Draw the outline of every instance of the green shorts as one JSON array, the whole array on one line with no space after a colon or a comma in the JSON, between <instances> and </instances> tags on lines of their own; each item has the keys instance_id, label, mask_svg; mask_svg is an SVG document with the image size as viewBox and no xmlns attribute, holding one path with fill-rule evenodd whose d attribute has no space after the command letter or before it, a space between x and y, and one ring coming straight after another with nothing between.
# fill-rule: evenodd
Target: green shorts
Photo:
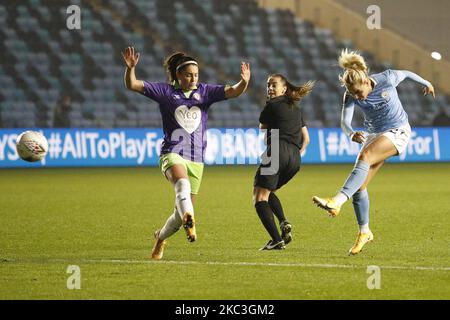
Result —
<instances>
[{"instance_id":1,"label":"green shorts","mask_svg":"<svg viewBox=\"0 0 450 320\"><path fill-rule=\"evenodd\" d=\"M182 165L186 170L191 186L191 194L198 194L200 188L203 172L204 164L199 162L194 162L183 158L179 155L175 153L169 153L161 156L159 162L159 166L163 174L165 175L166 170L176 164Z\"/></svg>"}]
</instances>

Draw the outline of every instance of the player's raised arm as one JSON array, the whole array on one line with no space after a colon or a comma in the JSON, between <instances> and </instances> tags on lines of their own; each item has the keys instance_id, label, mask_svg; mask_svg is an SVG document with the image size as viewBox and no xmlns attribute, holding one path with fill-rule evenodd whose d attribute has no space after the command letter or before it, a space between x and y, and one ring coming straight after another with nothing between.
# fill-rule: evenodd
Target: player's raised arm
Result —
<instances>
[{"instance_id":1,"label":"player's raised arm","mask_svg":"<svg viewBox=\"0 0 450 320\"><path fill-rule=\"evenodd\" d=\"M250 69L250 65L249 63L241 62L241 79L239 82L232 86L227 86L225 90L225 95L227 99L232 98L234 98L240 96L247 89L250 78L251 73Z\"/></svg>"},{"instance_id":2,"label":"player's raised arm","mask_svg":"<svg viewBox=\"0 0 450 320\"><path fill-rule=\"evenodd\" d=\"M139 53L135 51L134 47L127 47L124 54L122 51L122 54L126 67L124 78L125 85L127 89L141 93L144 93L144 88L143 81L136 79L135 68L138 63L140 55Z\"/></svg>"},{"instance_id":3,"label":"player's raised arm","mask_svg":"<svg viewBox=\"0 0 450 320\"><path fill-rule=\"evenodd\" d=\"M392 76L394 84L396 86L402 81L405 79L409 79L414 81L424 86L423 91L424 95L431 94L432 94L433 98L435 97L434 87L431 83L415 73L407 70L393 70L390 72L394 75Z\"/></svg>"}]
</instances>

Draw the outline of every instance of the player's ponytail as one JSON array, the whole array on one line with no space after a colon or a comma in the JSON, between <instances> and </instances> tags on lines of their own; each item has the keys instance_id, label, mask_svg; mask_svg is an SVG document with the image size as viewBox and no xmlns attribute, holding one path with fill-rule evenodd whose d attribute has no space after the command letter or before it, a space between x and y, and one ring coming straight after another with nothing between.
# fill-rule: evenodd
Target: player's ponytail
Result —
<instances>
[{"instance_id":1,"label":"player's ponytail","mask_svg":"<svg viewBox=\"0 0 450 320\"><path fill-rule=\"evenodd\" d=\"M164 67L168 76L169 82L177 82L177 80L176 73L181 70L188 65L193 64L198 65L197 61L193 57L189 56L182 52L175 52L167 57L164 61Z\"/></svg>"},{"instance_id":2,"label":"player's ponytail","mask_svg":"<svg viewBox=\"0 0 450 320\"><path fill-rule=\"evenodd\" d=\"M343 86L347 87L355 83L361 83L368 78L368 69L364 59L357 51L349 51L348 49L344 49L341 53L339 60L339 66L344 69L344 73L338 77L342 85Z\"/></svg>"},{"instance_id":3,"label":"player's ponytail","mask_svg":"<svg viewBox=\"0 0 450 320\"><path fill-rule=\"evenodd\" d=\"M315 81L309 81L300 86L296 86L292 84L288 81L286 81L287 89L286 94L291 101L299 101L304 97L310 93L314 87Z\"/></svg>"},{"instance_id":4,"label":"player's ponytail","mask_svg":"<svg viewBox=\"0 0 450 320\"><path fill-rule=\"evenodd\" d=\"M286 77L281 74L272 74L269 78L275 77L280 78L287 88L285 95L288 99L290 104L292 104L295 102L299 101L304 97L310 93L314 87L315 81L309 81L300 86L296 86L289 82Z\"/></svg>"}]
</instances>

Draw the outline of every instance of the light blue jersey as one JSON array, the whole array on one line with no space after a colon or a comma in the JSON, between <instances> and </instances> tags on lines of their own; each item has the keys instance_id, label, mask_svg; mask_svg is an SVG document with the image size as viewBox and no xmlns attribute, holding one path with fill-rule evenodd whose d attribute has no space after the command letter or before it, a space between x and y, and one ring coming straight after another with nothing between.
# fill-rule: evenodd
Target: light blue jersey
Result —
<instances>
[{"instance_id":1,"label":"light blue jersey","mask_svg":"<svg viewBox=\"0 0 450 320\"><path fill-rule=\"evenodd\" d=\"M351 126L355 105L359 106L363 112L365 117L364 126L367 132L372 133L378 133L400 127L408 123L408 117L398 96L397 89L398 84L406 78L411 79L425 86L430 86L430 83L414 73L404 70L391 70L389 69L381 73L371 75L370 78L374 84L373 89L364 101L353 98L347 91L344 95L344 100L341 121L341 127L346 134L350 135L354 132Z\"/></svg>"}]
</instances>

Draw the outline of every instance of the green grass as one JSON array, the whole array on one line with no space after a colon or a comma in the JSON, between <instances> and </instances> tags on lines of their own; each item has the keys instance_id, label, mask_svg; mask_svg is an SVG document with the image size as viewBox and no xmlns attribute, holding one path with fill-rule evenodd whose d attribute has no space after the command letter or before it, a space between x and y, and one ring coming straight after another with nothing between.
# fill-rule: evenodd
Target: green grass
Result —
<instances>
[{"instance_id":1,"label":"green grass","mask_svg":"<svg viewBox=\"0 0 450 320\"><path fill-rule=\"evenodd\" d=\"M340 217L332 219L311 204L312 195L333 195L342 184L351 169L352 165L317 166L305 165L297 177L277 193L293 226L294 241L283 251L257 251L268 239L251 203L254 167L207 167L196 207L198 242L188 244L182 231L170 238L162 262L153 262L149 259L154 229L162 226L172 212L174 197L172 188L156 168L46 169L0 170L0 299L450 299L450 164L387 164L382 169L369 187L371 202L371 228L376 238L359 256L350 257L345 254L354 241L357 229L351 203L346 204ZM78 265L81 270L81 290L67 290L68 265ZM366 285L370 264L381 267L381 290L369 290ZM429 267L434 269L419 270L415 267ZM188 276L190 285L185 284Z\"/></svg>"}]
</instances>

